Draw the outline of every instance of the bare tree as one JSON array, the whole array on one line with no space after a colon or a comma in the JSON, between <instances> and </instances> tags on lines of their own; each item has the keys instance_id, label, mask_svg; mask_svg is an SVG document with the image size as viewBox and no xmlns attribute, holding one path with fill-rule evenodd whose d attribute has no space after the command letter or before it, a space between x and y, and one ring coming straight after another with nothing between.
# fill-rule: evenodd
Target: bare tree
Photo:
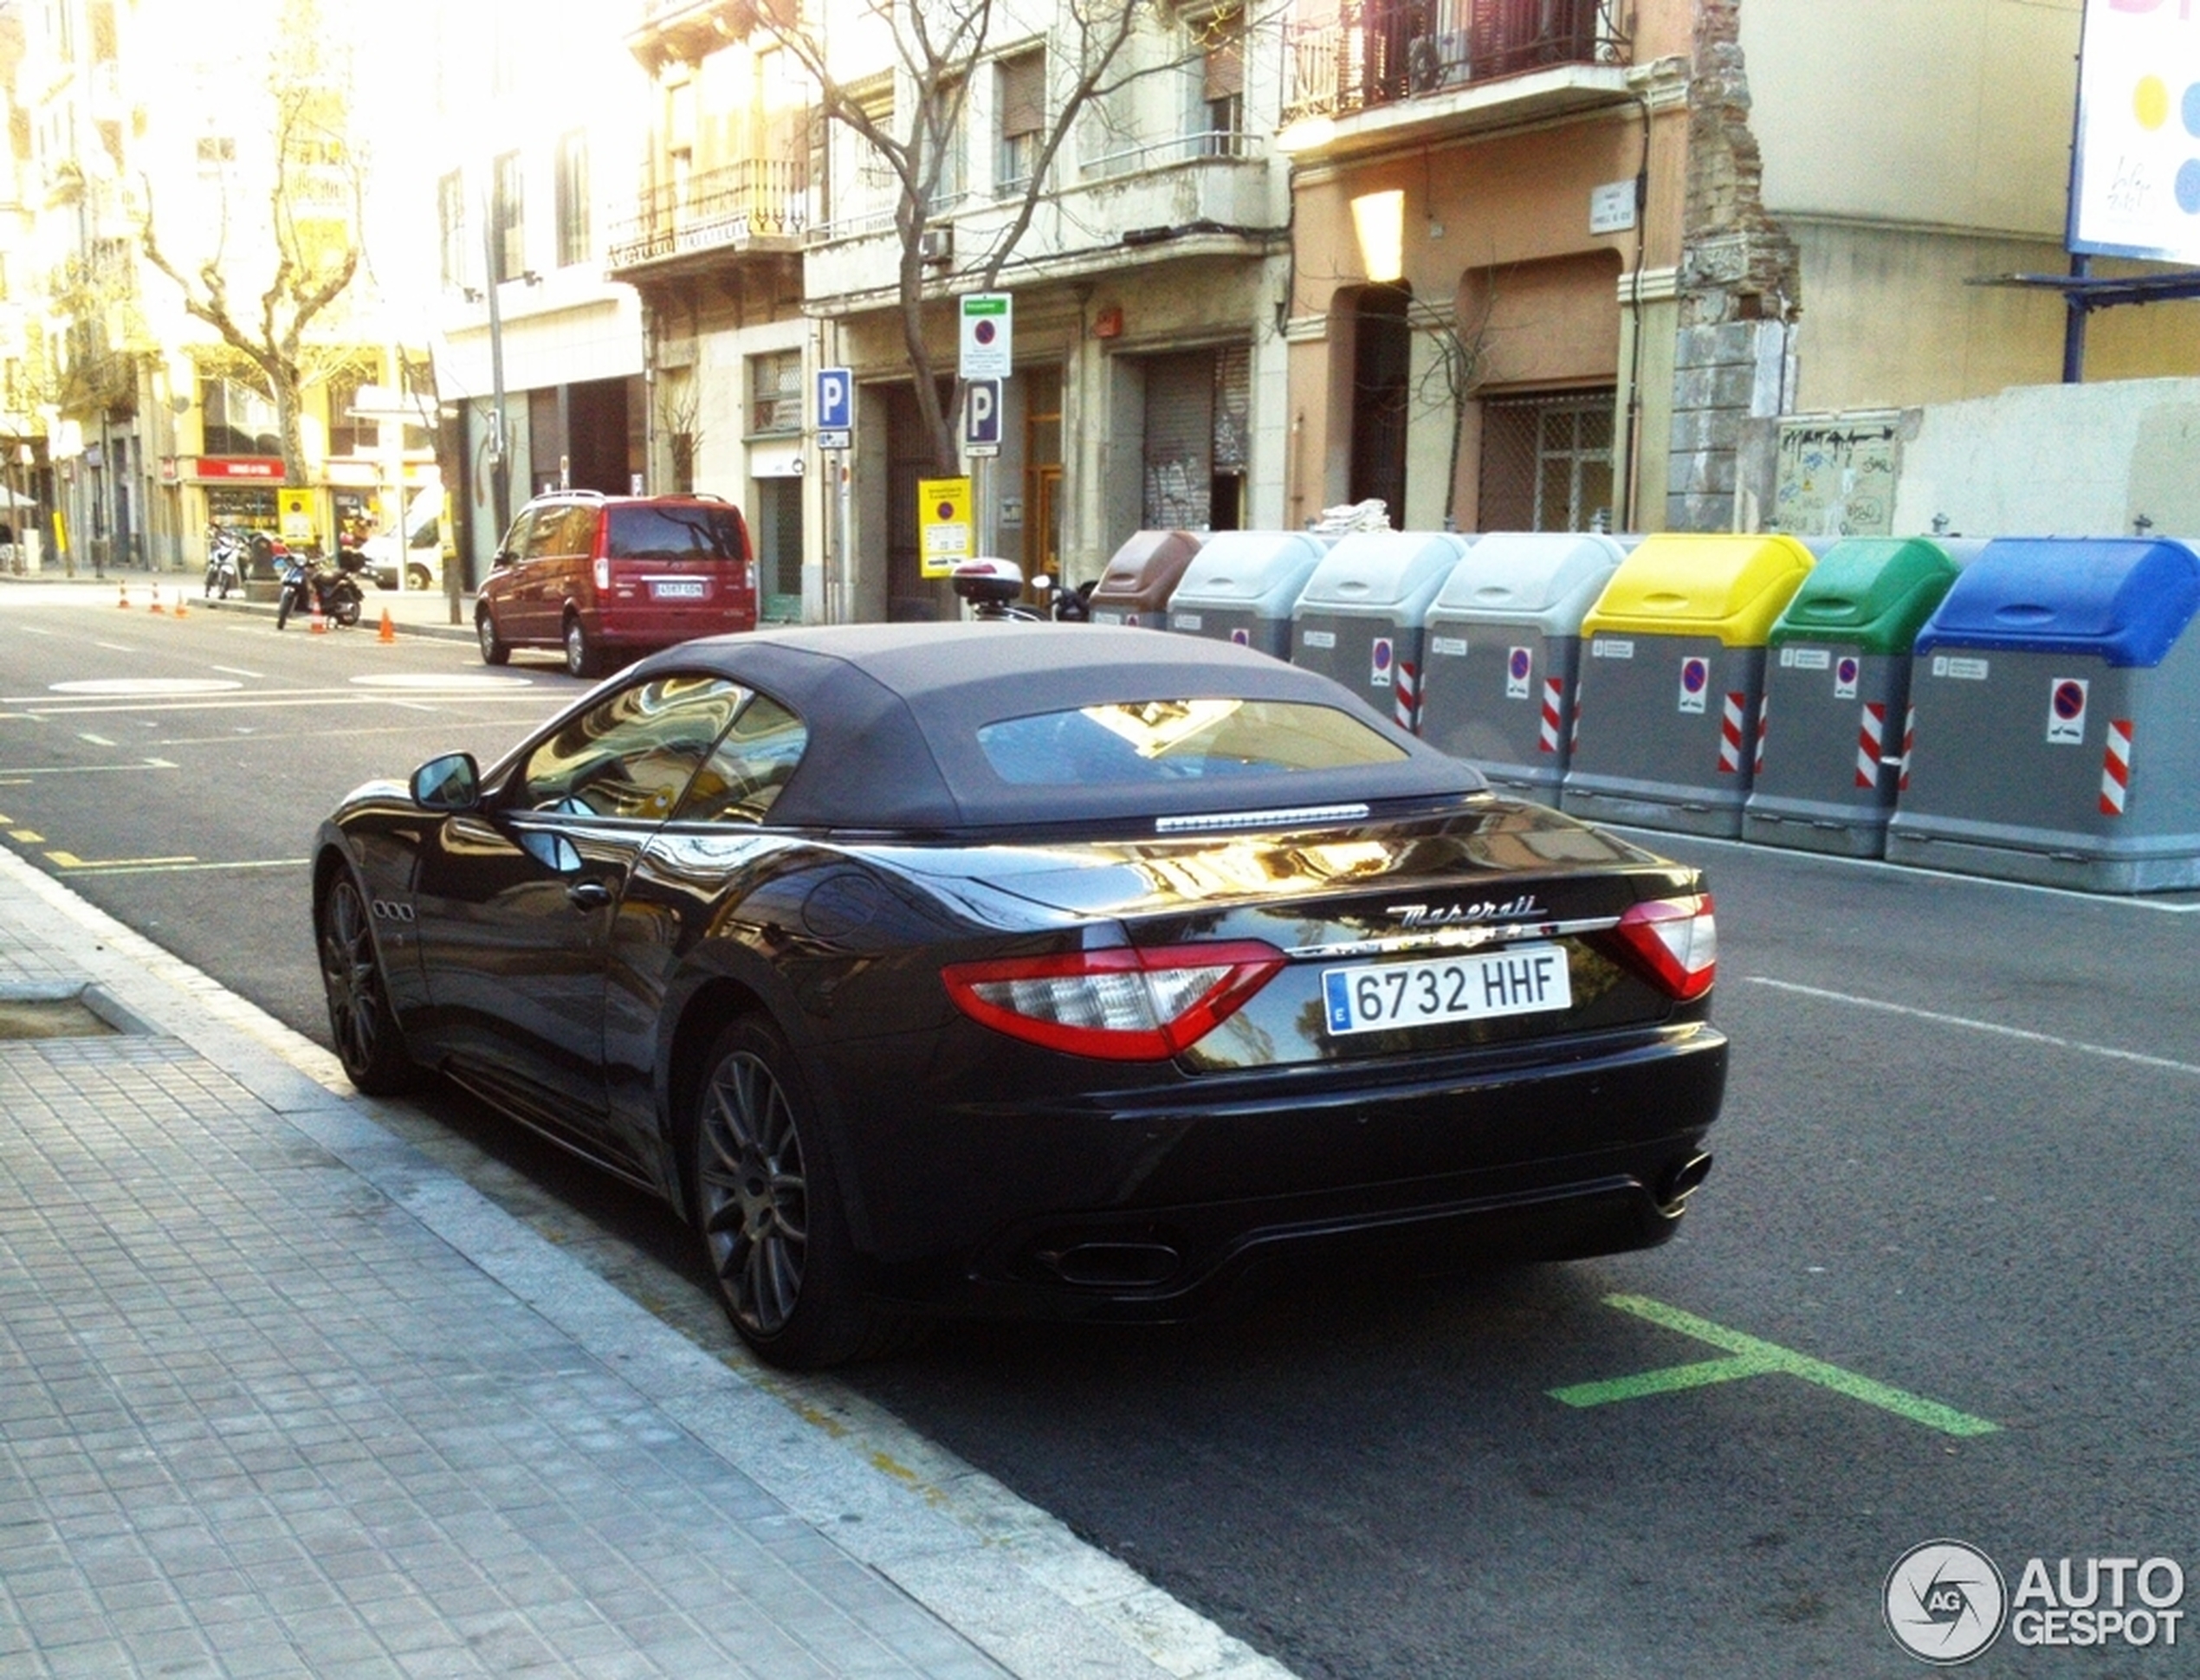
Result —
<instances>
[{"instance_id":1,"label":"bare tree","mask_svg":"<svg viewBox=\"0 0 2200 1680\"><path fill-rule=\"evenodd\" d=\"M940 401L940 372L925 328L928 302L948 293L993 290L1049 191L1052 165L1083 113L1154 67L1136 65L1125 50L1142 22L1162 20L1164 0L1048 0L1043 33L1048 96L1027 176L996 204L1014 205L1000 231L973 260L938 278L930 276L922 236L951 172L974 71L991 52L1032 33L1004 0L833 0L831 26L852 30L869 27L891 38L897 97L891 113L881 114L859 95L869 74L853 82L841 81L828 56L824 5L808 20L793 0L767 0L757 7L758 27L796 56L817 87L821 116L863 138L895 184L898 310L920 412L941 473L953 473L958 455L950 409Z\"/></svg>"},{"instance_id":2,"label":"bare tree","mask_svg":"<svg viewBox=\"0 0 2200 1680\"><path fill-rule=\"evenodd\" d=\"M171 250L157 231L152 183L146 182L139 244L147 261L181 288L185 312L214 330L236 368L275 404L286 483L307 482L301 414L304 391L320 380L354 369L354 352L309 339L309 331L349 288L360 265L362 171L349 126L353 103L349 62L318 0L284 0L266 85L271 139L269 151L255 158L245 136L217 140L232 150L209 160L218 190L219 212L186 255Z\"/></svg>"}]
</instances>

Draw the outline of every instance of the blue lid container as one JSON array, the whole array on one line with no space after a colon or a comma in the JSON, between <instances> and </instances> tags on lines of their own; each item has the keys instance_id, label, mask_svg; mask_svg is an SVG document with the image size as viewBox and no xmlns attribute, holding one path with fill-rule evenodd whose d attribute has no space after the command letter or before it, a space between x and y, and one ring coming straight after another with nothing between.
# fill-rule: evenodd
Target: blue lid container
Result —
<instances>
[{"instance_id":1,"label":"blue lid container","mask_svg":"<svg viewBox=\"0 0 2200 1680\"><path fill-rule=\"evenodd\" d=\"M2054 652L2096 656L2111 667L2152 668L2161 662L2200 607L2200 556L2180 542L2142 539L2000 539L1987 544L1972 564L1963 571L1918 636L1915 650L1921 655L1948 648Z\"/></svg>"}]
</instances>

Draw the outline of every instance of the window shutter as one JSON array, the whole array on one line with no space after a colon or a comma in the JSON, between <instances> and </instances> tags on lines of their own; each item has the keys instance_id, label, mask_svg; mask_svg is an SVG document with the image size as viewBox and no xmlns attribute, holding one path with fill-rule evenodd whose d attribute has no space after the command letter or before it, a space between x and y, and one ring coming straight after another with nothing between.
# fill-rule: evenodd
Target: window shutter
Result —
<instances>
[{"instance_id":1,"label":"window shutter","mask_svg":"<svg viewBox=\"0 0 2200 1680\"><path fill-rule=\"evenodd\" d=\"M1204 100L1212 101L1239 96L1244 89L1244 41L1242 12L1216 18L1208 27L1208 38L1204 55Z\"/></svg>"},{"instance_id":2,"label":"window shutter","mask_svg":"<svg viewBox=\"0 0 2200 1680\"><path fill-rule=\"evenodd\" d=\"M1004 139L1038 132L1045 126L1045 54L1032 53L1002 62L1000 68L1000 131Z\"/></svg>"}]
</instances>

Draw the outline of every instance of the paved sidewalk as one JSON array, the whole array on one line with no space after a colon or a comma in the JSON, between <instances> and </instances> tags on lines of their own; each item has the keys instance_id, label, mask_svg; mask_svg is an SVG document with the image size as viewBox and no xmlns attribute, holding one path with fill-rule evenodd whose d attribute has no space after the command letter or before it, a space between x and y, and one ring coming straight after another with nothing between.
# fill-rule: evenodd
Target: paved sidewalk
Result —
<instances>
[{"instance_id":1,"label":"paved sidewalk","mask_svg":"<svg viewBox=\"0 0 2200 1680\"><path fill-rule=\"evenodd\" d=\"M379 1127L320 1051L0 849L0 1001L76 999L124 1031L32 1039L0 1034L0 1676L489 1676L876 1677L1289 1680L1281 1670L957 1461L908 1437L837 1385L734 1369L692 1344Z\"/></svg>"}]
</instances>

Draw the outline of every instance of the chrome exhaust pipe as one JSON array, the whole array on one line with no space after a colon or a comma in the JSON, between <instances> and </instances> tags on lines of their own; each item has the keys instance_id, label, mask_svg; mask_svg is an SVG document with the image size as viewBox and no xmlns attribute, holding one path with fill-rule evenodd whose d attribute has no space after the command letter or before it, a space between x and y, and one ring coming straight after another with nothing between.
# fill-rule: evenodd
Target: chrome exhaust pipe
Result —
<instances>
[{"instance_id":1,"label":"chrome exhaust pipe","mask_svg":"<svg viewBox=\"0 0 2200 1680\"><path fill-rule=\"evenodd\" d=\"M1707 1179L1714 1159L1710 1153L1700 1153L1669 1173L1662 1181L1656 1193L1660 1211L1669 1217L1676 1217L1685 1210L1686 1199Z\"/></svg>"}]
</instances>

